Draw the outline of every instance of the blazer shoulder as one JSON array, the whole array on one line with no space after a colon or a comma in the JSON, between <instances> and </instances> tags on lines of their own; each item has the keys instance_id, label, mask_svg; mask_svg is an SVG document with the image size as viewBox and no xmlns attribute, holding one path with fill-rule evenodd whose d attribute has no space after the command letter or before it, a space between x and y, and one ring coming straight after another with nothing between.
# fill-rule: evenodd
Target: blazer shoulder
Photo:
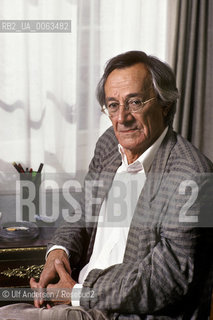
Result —
<instances>
[{"instance_id":1,"label":"blazer shoulder","mask_svg":"<svg viewBox=\"0 0 213 320\"><path fill-rule=\"evenodd\" d=\"M113 127L109 127L99 138L96 144L95 150L95 154L99 154L100 157L104 158L108 156L118 147L118 141L116 137L114 132Z\"/></svg>"},{"instance_id":2,"label":"blazer shoulder","mask_svg":"<svg viewBox=\"0 0 213 320\"><path fill-rule=\"evenodd\" d=\"M174 164L178 165L178 164L185 170L192 172L202 173L207 172L213 172L213 165L211 161L200 151L190 142L178 134L176 134L177 140L176 144L175 145L171 154L172 158L173 158Z\"/></svg>"},{"instance_id":3,"label":"blazer shoulder","mask_svg":"<svg viewBox=\"0 0 213 320\"><path fill-rule=\"evenodd\" d=\"M91 167L92 166L100 169L102 168L102 164L108 159L110 160L115 154L118 154L118 141L116 137L112 126L111 126L100 136L96 144L95 150L94 152L94 156L90 164L90 169Z\"/></svg>"}]
</instances>

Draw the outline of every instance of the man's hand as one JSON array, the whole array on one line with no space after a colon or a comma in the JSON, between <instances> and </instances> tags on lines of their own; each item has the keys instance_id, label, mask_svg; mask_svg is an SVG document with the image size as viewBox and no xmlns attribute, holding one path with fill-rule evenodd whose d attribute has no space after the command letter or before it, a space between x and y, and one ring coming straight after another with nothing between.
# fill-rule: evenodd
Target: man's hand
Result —
<instances>
[{"instance_id":1,"label":"man's hand","mask_svg":"<svg viewBox=\"0 0 213 320\"><path fill-rule=\"evenodd\" d=\"M50 284L54 283L59 276L55 262L56 258L57 259L62 262L64 269L65 272L70 275L71 274L71 270L68 257L65 251L60 249L56 249L56 250L51 251L48 256L43 270L41 274L39 282L36 282L34 278L30 278L30 285L32 289L38 289L41 291L45 288ZM44 302L43 299L39 299L41 300L34 300L34 303L35 307L40 308Z\"/></svg>"},{"instance_id":2,"label":"man's hand","mask_svg":"<svg viewBox=\"0 0 213 320\"><path fill-rule=\"evenodd\" d=\"M50 300L55 304L70 304L71 300L71 293L72 289L76 283L71 277L69 273L66 270L63 263L58 259L56 259L55 262L55 268L59 276L59 281L55 284L49 284L47 287L47 291L49 296L51 297L55 296ZM46 306L49 307L49 306L50 305Z\"/></svg>"}]
</instances>

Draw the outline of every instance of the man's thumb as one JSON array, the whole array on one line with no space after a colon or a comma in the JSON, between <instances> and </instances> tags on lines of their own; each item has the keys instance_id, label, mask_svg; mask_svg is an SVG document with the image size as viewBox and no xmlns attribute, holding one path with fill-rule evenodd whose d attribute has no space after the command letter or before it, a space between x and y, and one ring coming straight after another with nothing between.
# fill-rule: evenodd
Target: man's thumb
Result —
<instances>
[{"instance_id":1,"label":"man's thumb","mask_svg":"<svg viewBox=\"0 0 213 320\"><path fill-rule=\"evenodd\" d=\"M57 257L55 260L55 266L56 270L61 278L62 274L65 274L63 273L67 271L66 270L62 261L60 261Z\"/></svg>"},{"instance_id":2,"label":"man's thumb","mask_svg":"<svg viewBox=\"0 0 213 320\"><path fill-rule=\"evenodd\" d=\"M58 266L59 265L62 264L60 265L64 264L57 258L56 257L55 262Z\"/></svg>"}]
</instances>

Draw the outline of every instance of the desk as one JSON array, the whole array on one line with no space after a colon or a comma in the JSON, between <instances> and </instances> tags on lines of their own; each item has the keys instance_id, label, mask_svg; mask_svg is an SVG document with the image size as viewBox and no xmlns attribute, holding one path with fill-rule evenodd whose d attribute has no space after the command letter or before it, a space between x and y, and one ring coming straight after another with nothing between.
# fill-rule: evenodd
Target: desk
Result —
<instances>
[{"instance_id":1,"label":"desk","mask_svg":"<svg viewBox=\"0 0 213 320\"><path fill-rule=\"evenodd\" d=\"M52 236L55 229L54 227L40 227L39 230L39 235L36 239L29 241L21 242L7 242L2 241L0 244L0 287L29 286L29 279L31 275L31 271L33 272L33 266L39 266L43 265L45 260L46 246L48 242ZM25 276L22 270L29 268L27 273Z\"/></svg>"},{"instance_id":2,"label":"desk","mask_svg":"<svg viewBox=\"0 0 213 320\"><path fill-rule=\"evenodd\" d=\"M46 247L47 243L51 238L56 228L54 227L39 227L39 235L36 239L29 241L12 242L4 241L0 241L0 287L12 287L14 288L29 287L29 280L32 276L34 277L39 276L43 265L45 261ZM7 300L7 302L3 301L0 301L0 306L7 304L14 303L14 301Z\"/></svg>"}]
</instances>

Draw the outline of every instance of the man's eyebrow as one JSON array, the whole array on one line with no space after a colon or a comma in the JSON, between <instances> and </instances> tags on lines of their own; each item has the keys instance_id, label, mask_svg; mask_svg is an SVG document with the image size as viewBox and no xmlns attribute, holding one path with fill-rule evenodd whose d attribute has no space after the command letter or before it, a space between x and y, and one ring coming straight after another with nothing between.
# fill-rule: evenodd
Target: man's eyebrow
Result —
<instances>
[{"instance_id":1,"label":"man's eyebrow","mask_svg":"<svg viewBox=\"0 0 213 320\"><path fill-rule=\"evenodd\" d=\"M134 97L141 97L143 95L142 92L138 92L136 93L131 93L126 96L126 100L127 99Z\"/></svg>"},{"instance_id":2,"label":"man's eyebrow","mask_svg":"<svg viewBox=\"0 0 213 320\"><path fill-rule=\"evenodd\" d=\"M140 93L136 92L138 93L131 93L126 96L125 99L126 100L130 98L139 96L140 98L142 95L141 91ZM112 101L118 101L118 99L114 97L106 97L106 100L107 102Z\"/></svg>"},{"instance_id":3,"label":"man's eyebrow","mask_svg":"<svg viewBox=\"0 0 213 320\"><path fill-rule=\"evenodd\" d=\"M117 101L117 99L113 97L108 97L107 96L106 101Z\"/></svg>"}]
</instances>

